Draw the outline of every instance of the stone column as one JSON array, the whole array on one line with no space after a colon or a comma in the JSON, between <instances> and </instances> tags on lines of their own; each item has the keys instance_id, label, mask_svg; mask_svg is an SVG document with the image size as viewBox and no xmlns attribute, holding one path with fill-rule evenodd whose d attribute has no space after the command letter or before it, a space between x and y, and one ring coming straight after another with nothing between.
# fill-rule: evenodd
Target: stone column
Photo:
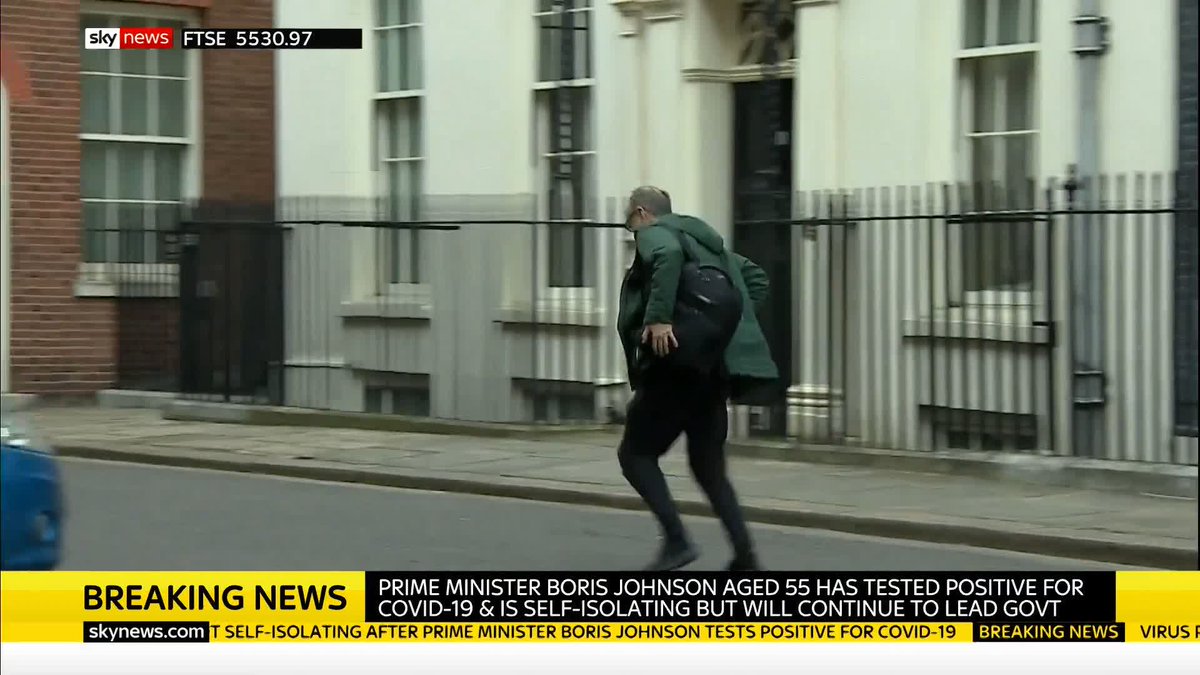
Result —
<instances>
[{"instance_id":1,"label":"stone column","mask_svg":"<svg viewBox=\"0 0 1200 675\"><path fill-rule=\"evenodd\" d=\"M615 200L604 207L606 217L623 218L624 198L632 188L644 184L659 185L670 192L676 207L683 212L693 209L688 153L690 128L684 117L689 114L683 74L684 0L610 0L618 15L619 52L611 62L621 83L618 89L610 89L603 75L596 89L613 106L612 141L601 140L601 165L612 167L613 173L601 177L602 184L611 174L622 177L608 184ZM604 386L599 400L602 410L623 414L628 391L623 353L610 327L605 326L603 344L612 347L602 365L605 372L598 384ZM614 325L620 279L634 254L633 237L622 231L603 243L602 253L617 273L600 281L610 312L610 325ZM613 164L607 148L618 148L619 160Z\"/></svg>"},{"instance_id":2,"label":"stone column","mask_svg":"<svg viewBox=\"0 0 1200 675\"><path fill-rule=\"evenodd\" d=\"M844 289L836 288L841 278L838 261L844 228L824 226L806 228L792 241L797 262L794 292L797 312L793 383L788 392L788 436L817 439L844 428L840 368L833 367L844 358L844 336L839 335L840 323L836 316L846 308L830 305L831 299L844 297ZM795 201L796 217L828 215L829 201L818 196L814 200L814 192L839 188L840 177L839 50L839 5L837 0L798 0L794 2L797 54L794 93L794 186L803 193Z\"/></svg>"}]
</instances>

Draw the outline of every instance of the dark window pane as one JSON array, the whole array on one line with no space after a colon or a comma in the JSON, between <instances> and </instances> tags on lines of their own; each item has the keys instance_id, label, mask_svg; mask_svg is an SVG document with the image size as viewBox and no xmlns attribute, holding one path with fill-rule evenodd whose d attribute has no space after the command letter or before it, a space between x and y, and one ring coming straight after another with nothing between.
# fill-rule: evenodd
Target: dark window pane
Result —
<instances>
[{"instance_id":1,"label":"dark window pane","mask_svg":"<svg viewBox=\"0 0 1200 675\"><path fill-rule=\"evenodd\" d=\"M971 449L971 442L970 435L964 432L952 431L947 434L947 447L954 449Z\"/></svg>"},{"instance_id":2,"label":"dark window pane","mask_svg":"<svg viewBox=\"0 0 1200 675\"><path fill-rule=\"evenodd\" d=\"M582 258L583 232L581 227L573 224L550 225L549 257L550 263L549 278L549 287L583 287Z\"/></svg>"},{"instance_id":3,"label":"dark window pane","mask_svg":"<svg viewBox=\"0 0 1200 675\"><path fill-rule=\"evenodd\" d=\"M430 398L428 390L407 387L393 390L393 413L402 415L424 417L430 416Z\"/></svg>"},{"instance_id":4,"label":"dark window pane","mask_svg":"<svg viewBox=\"0 0 1200 675\"><path fill-rule=\"evenodd\" d=\"M149 131L149 80L145 78L120 77L117 83L120 93L120 106L119 127L115 132L127 135L147 135Z\"/></svg>"},{"instance_id":5,"label":"dark window pane","mask_svg":"<svg viewBox=\"0 0 1200 675\"><path fill-rule=\"evenodd\" d=\"M119 72L130 74L150 74L150 59L151 51L142 49L123 49L116 52L119 64ZM156 24L154 20L142 17L120 17L119 26L129 28L138 28L151 27Z\"/></svg>"},{"instance_id":6,"label":"dark window pane","mask_svg":"<svg viewBox=\"0 0 1200 675\"><path fill-rule=\"evenodd\" d=\"M403 36L402 41L403 48L402 57L403 79L400 89L409 90L421 89L422 85L422 50L421 31L416 28L407 28L402 30Z\"/></svg>"},{"instance_id":7,"label":"dark window pane","mask_svg":"<svg viewBox=\"0 0 1200 675\"><path fill-rule=\"evenodd\" d=\"M557 15L538 17L539 49L539 81L551 81L560 79L560 70L562 59L561 52L561 30L559 26Z\"/></svg>"},{"instance_id":8,"label":"dark window pane","mask_svg":"<svg viewBox=\"0 0 1200 675\"><path fill-rule=\"evenodd\" d=\"M153 199L161 201L176 201L182 198L182 166L183 148L179 146L161 145L154 148L154 186Z\"/></svg>"},{"instance_id":9,"label":"dark window pane","mask_svg":"<svg viewBox=\"0 0 1200 675\"><path fill-rule=\"evenodd\" d=\"M187 125L186 95L185 90L186 82L182 80L158 80L156 84L158 89L158 128L155 135L170 137L184 137Z\"/></svg>"},{"instance_id":10,"label":"dark window pane","mask_svg":"<svg viewBox=\"0 0 1200 675\"><path fill-rule=\"evenodd\" d=\"M998 10L997 45L1009 45L1027 41L1027 35L1021 28L1020 6L1023 0L998 0L999 4Z\"/></svg>"},{"instance_id":11,"label":"dark window pane","mask_svg":"<svg viewBox=\"0 0 1200 675\"><path fill-rule=\"evenodd\" d=\"M421 20L421 0L401 0L402 4L401 11L401 23L410 24L419 23Z\"/></svg>"},{"instance_id":12,"label":"dark window pane","mask_svg":"<svg viewBox=\"0 0 1200 675\"><path fill-rule=\"evenodd\" d=\"M110 225L108 221L109 208L105 203L84 202L82 206L82 224L84 232L83 243L83 253L85 262L106 262L106 231Z\"/></svg>"},{"instance_id":13,"label":"dark window pane","mask_svg":"<svg viewBox=\"0 0 1200 675\"><path fill-rule=\"evenodd\" d=\"M400 11L400 2L403 0L376 0L377 20L377 25L384 26L395 25L399 23Z\"/></svg>"},{"instance_id":14,"label":"dark window pane","mask_svg":"<svg viewBox=\"0 0 1200 675\"><path fill-rule=\"evenodd\" d=\"M365 393L365 411L369 413L382 413L382 390L375 387L367 387Z\"/></svg>"},{"instance_id":15,"label":"dark window pane","mask_svg":"<svg viewBox=\"0 0 1200 675\"><path fill-rule=\"evenodd\" d=\"M100 50L83 48L81 52L81 71L88 72L111 72L113 68L113 60L121 52L114 50ZM110 16L105 15L82 15L80 19L81 39L87 28L102 28L111 26Z\"/></svg>"},{"instance_id":16,"label":"dark window pane","mask_svg":"<svg viewBox=\"0 0 1200 675\"><path fill-rule=\"evenodd\" d=\"M987 0L963 0L964 32L963 48L976 48L985 46L986 34Z\"/></svg>"},{"instance_id":17,"label":"dark window pane","mask_svg":"<svg viewBox=\"0 0 1200 675\"><path fill-rule=\"evenodd\" d=\"M118 226L119 230L118 245L118 261L127 263L140 262L146 262L146 226L148 205L142 204L119 204L118 209Z\"/></svg>"},{"instance_id":18,"label":"dark window pane","mask_svg":"<svg viewBox=\"0 0 1200 675\"><path fill-rule=\"evenodd\" d=\"M107 193L107 179L109 174L107 167L107 144L95 142L83 142L81 150L81 165L80 184L81 198L101 199L109 197Z\"/></svg>"},{"instance_id":19,"label":"dark window pane","mask_svg":"<svg viewBox=\"0 0 1200 675\"><path fill-rule=\"evenodd\" d=\"M81 132L86 133L112 133L111 104L111 78L103 75L84 75L81 79Z\"/></svg>"},{"instance_id":20,"label":"dark window pane","mask_svg":"<svg viewBox=\"0 0 1200 675\"><path fill-rule=\"evenodd\" d=\"M185 52L178 48L167 50L158 50L154 52L157 59L157 74L165 76L182 77L186 75L186 69ZM176 35L187 25L183 22L175 21L161 21L161 25L172 28Z\"/></svg>"}]
</instances>

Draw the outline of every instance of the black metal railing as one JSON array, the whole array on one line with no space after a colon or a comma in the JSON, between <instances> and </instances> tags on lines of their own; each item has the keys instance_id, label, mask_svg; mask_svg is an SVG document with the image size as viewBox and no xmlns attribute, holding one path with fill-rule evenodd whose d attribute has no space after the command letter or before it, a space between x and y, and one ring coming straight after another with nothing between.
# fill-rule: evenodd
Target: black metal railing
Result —
<instances>
[{"instance_id":1,"label":"black metal railing","mask_svg":"<svg viewBox=\"0 0 1200 675\"><path fill-rule=\"evenodd\" d=\"M774 405L748 411L742 423L748 434L912 450L1007 451L1195 464L1195 396L1181 391L1195 379L1195 361L1179 354L1194 347L1195 296L1185 292L1196 256L1194 199L1185 182L1166 175L1136 175L1019 186L927 185L796 194L795 218L736 222L735 247L753 259L776 260L783 247L791 264L773 272L773 286L787 288L794 297L789 305L768 304L765 323L777 362L790 362L790 388ZM1086 246L1073 248L1072 228L1087 228Z\"/></svg>"},{"instance_id":2,"label":"black metal railing","mask_svg":"<svg viewBox=\"0 0 1200 675\"><path fill-rule=\"evenodd\" d=\"M793 194L791 218L733 222L732 245L768 270L775 292L759 316L786 383L774 405L732 409L735 433L906 450L1007 451L1195 464L1196 390L1196 209L1165 175L1080 180L1071 191L1055 180L1025 192L941 184ZM525 196L427 198L428 221L392 221L386 203L336 198L290 199L265 207L234 209L195 205L181 210L177 229L154 234L162 263L95 263L96 280L119 286L121 385L133 388L178 388L184 396L325 409L502 422L595 423L619 418L629 392L614 328L619 285L633 250L612 198L603 221L550 221L534 218L536 198ZM581 284L567 288L551 283L554 230L561 227L584 228L587 260ZM420 231L421 282L396 284L393 238L408 231ZM1083 224L1096 235L1084 250L1072 250L1072 229ZM1080 344L1099 358L1080 359ZM1079 419L1099 420L1085 430Z\"/></svg>"},{"instance_id":3,"label":"black metal railing","mask_svg":"<svg viewBox=\"0 0 1200 675\"><path fill-rule=\"evenodd\" d=\"M470 207L471 198L426 200L446 217L421 221L392 219L388 201L323 197L286 199L270 205L191 204L179 206L174 228L153 234L156 263L114 261L94 263L97 276L121 280L120 312L130 318L122 322L120 387L178 389L183 396L211 400L497 421L594 422L620 407L624 363L608 340L621 265L630 250L618 222L542 220L534 217L536 199L517 195ZM571 253L551 246L561 228L582 233L588 252L609 259L611 267L587 259L577 284L565 286L554 276L554 267L577 262L553 259ZM399 283L396 239L420 231L419 255L424 273L411 283ZM150 305L166 313L153 320L145 319ZM134 228L120 231L126 238L148 236Z\"/></svg>"}]
</instances>

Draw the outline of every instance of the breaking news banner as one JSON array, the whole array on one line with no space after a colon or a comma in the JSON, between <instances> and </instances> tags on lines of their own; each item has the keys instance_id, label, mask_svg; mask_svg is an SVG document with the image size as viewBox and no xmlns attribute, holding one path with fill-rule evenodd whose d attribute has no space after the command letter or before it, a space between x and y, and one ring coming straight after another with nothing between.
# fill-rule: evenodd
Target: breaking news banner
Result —
<instances>
[{"instance_id":1,"label":"breaking news banner","mask_svg":"<svg viewBox=\"0 0 1200 675\"><path fill-rule=\"evenodd\" d=\"M314 29L280 28L232 29L175 29L163 27L128 27L124 28L86 28L84 32L84 45L86 49L222 49L254 50L259 49L362 49L362 31L357 29L321 28Z\"/></svg>"},{"instance_id":2,"label":"breaking news banner","mask_svg":"<svg viewBox=\"0 0 1200 675\"><path fill-rule=\"evenodd\" d=\"M111 646L134 643L288 643L555 644L623 643L768 645L959 643L1190 643L1192 652L1200 640L1200 572L985 573L981 572L877 573L806 573L772 572L741 576L718 573L658 574L623 573L239 572L51 572L47 573L4 573L0 584L1 638L4 643L103 643Z\"/></svg>"}]
</instances>

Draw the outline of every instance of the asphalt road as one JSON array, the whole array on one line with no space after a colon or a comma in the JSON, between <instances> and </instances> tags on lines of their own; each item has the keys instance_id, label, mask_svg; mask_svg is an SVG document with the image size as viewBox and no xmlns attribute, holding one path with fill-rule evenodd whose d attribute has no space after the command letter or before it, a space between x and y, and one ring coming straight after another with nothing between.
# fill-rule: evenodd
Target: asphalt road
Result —
<instances>
[{"instance_id":1,"label":"asphalt road","mask_svg":"<svg viewBox=\"0 0 1200 675\"><path fill-rule=\"evenodd\" d=\"M352 570L356 569L519 570L636 570L652 554L656 533L649 514L444 493L401 490L206 471L72 460L64 460L68 515L64 567L79 570ZM966 570L1056 570L1111 569L1106 565L973 548L937 545L774 526L754 526L765 566L790 570ZM688 522L703 556L694 569L721 569L729 553L716 520L700 518Z\"/></svg>"}]
</instances>

